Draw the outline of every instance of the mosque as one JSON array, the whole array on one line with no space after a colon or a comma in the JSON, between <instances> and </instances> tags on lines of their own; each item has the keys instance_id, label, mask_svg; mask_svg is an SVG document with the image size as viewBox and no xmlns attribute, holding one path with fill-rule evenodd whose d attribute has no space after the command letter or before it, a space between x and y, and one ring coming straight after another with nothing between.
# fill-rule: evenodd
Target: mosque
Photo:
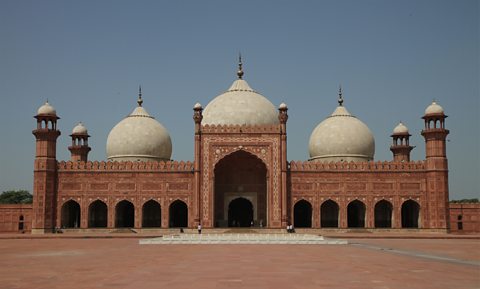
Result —
<instances>
[{"instance_id":1,"label":"mosque","mask_svg":"<svg viewBox=\"0 0 480 289\"><path fill-rule=\"evenodd\" d=\"M30 218L32 233L50 232L55 228L68 228L82 230L129 228L140 230L147 228L193 228L200 224L205 228L247 227L268 228L284 228L291 223L297 228L327 228L341 230L354 228L402 230L414 228L435 231L447 231L449 226L448 167L446 153L446 137L449 132L445 127L446 116L441 106L434 102L426 108L423 118L425 126L421 133L425 140L426 160L410 161L409 128L400 122L393 130L391 150L394 159L386 161L374 161L375 144L374 137L368 126L349 112L343 102L342 91L339 91L338 105L311 133L309 144L310 159L303 161L289 161L287 157L287 132L288 108L285 102L275 106L265 97L251 88L243 78L244 72L240 60L236 79L227 91L214 98L204 107L198 103L193 106L194 144L194 161L171 161L172 143L168 130L145 110L140 89L137 105L129 115L111 129L106 143L107 161L88 161L89 148L87 127L80 123L71 132L70 161L58 161L56 155L56 141L60 134L56 124L60 119L54 107L47 102L39 108L36 117L37 126L33 133L36 139L36 153L34 165L34 199Z\"/></svg>"}]
</instances>

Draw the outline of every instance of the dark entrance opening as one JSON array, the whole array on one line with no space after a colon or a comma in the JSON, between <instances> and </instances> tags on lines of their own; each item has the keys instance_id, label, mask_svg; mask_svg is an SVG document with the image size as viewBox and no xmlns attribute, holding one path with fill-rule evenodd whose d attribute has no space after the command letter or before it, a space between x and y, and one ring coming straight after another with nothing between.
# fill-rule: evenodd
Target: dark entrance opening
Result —
<instances>
[{"instance_id":1,"label":"dark entrance opening","mask_svg":"<svg viewBox=\"0 0 480 289\"><path fill-rule=\"evenodd\" d=\"M361 228L365 227L365 205L361 201L355 200L349 204L347 208L348 220L348 227L351 228Z\"/></svg>"},{"instance_id":2,"label":"dark entrance opening","mask_svg":"<svg viewBox=\"0 0 480 289\"><path fill-rule=\"evenodd\" d=\"M248 200L244 198L238 198L230 202L228 209L228 223L229 227L250 227L253 220L253 207L252 203Z\"/></svg>"},{"instance_id":3,"label":"dark entrance opening","mask_svg":"<svg viewBox=\"0 0 480 289\"><path fill-rule=\"evenodd\" d=\"M18 229L19 231L23 231L24 229L24 217L25 216L21 215L19 217Z\"/></svg>"},{"instance_id":4,"label":"dark entrance opening","mask_svg":"<svg viewBox=\"0 0 480 289\"><path fill-rule=\"evenodd\" d=\"M241 150L226 156L217 163L214 170L215 177L214 198L214 218L216 227L222 227L233 226L229 211L228 201L237 198L244 198L247 196L253 196L251 205L255 208L256 215L256 219L251 219L248 224L249 227L252 220L256 226L267 226L267 168L263 161L251 153Z\"/></svg>"},{"instance_id":5,"label":"dark entrance opening","mask_svg":"<svg viewBox=\"0 0 480 289\"><path fill-rule=\"evenodd\" d=\"M324 228L337 228L338 226L339 207L337 203L331 200L326 200L321 206L321 227Z\"/></svg>"},{"instance_id":6,"label":"dark entrance opening","mask_svg":"<svg viewBox=\"0 0 480 289\"><path fill-rule=\"evenodd\" d=\"M64 228L79 228L80 226L80 205L76 202L74 200L70 200L63 205L61 211L62 216L61 219L61 226Z\"/></svg>"},{"instance_id":7,"label":"dark entrance opening","mask_svg":"<svg viewBox=\"0 0 480 289\"><path fill-rule=\"evenodd\" d=\"M412 200L406 200L402 205L401 213L402 217L402 228L418 228L418 223L420 207L418 203Z\"/></svg>"},{"instance_id":8,"label":"dark entrance opening","mask_svg":"<svg viewBox=\"0 0 480 289\"><path fill-rule=\"evenodd\" d=\"M375 227L378 228L391 228L392 226L392 204L389 202L385 200L380 200L375 206Z\"/></svg>"},{"instance_id":9,"label":"dark entrance opening","mask_svg":"<svg viewBox=\"0 0 480 289\"><path fill-rule=\"evenodd\" d=\"M107 216L108 210L107 205L103 202L99 200L97 200L90 204L89 208L89 212L88 227L91 228L103 228L107 227Z\"/></svg>"},{"instance_id":10,"label":"dark entrance opening","mask_svg":"<svg viewBox=\"0 0 480 289\"><path fill-rule=\"evenodd\" d=\"M187 227L188 225L188 210L187 206L183 201L177 200L172 203L171 204L169 208L169 226L172 227Z\"/></svg>"},{"instance_id":11,"label":"dark entrance opening","mask_svg":"<svg viewBox=\"0 0 480 289\"><path fill-rule=\"evenodd\" d=\"M311 228L312 226L312 207L310 203L308 201L304 200L300 200L295 204L294 209L294 227L299 228Z\"/></svg>"},{"instance_id":12,"label":"dark entrance opening","mask_svg":"<svg viewBox=\"0 0 480 289\"><path fill-rule=\"evenodd\" d=\"M123 200L117 204L115 211L115 226L118 228L129 228L134 227L134 217L135 219L134 210L134 205L130 202L126 200Z\"/></svg>"},{"instance_id":13,"label":"dark entrance opening","mask_svg":"<svg viewBox=\"0 0 480 289\"><path fill-rule=\"evenodd\" d=\"M143 205L142 212L142 227L146 228L151 227L161 227L161 208L159 203L153 200L150 200Z\"/></svg>"}]
</instances>

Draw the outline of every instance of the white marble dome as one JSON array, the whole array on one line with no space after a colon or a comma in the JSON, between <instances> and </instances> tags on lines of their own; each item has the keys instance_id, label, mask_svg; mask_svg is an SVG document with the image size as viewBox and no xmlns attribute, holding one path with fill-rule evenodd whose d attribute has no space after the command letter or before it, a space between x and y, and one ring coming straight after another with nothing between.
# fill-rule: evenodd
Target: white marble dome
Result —
<instances>
[{"instance_id":1,"label":"white marble dome","mask_svg":"<svg viewBox=\"0 0 480 289\"><path fill-rule=\"evenodd\" d=\"M407 127L401 122L394 128L393 133L394 134L409 134L409 131Z\"/></svg>"},{"instance_id":2,"label":"white marble dome","mask_svg":"<svg viewBox=\"0 0 480 289\"><path fill-rule=\"evenodd\" d=\"M274 105L266 98L252 89L244 79L237 79L226 92L213 99L205 108L203 112L203 119L202 124L215 125L258 125L279 124L278 113Z\"/></svg>"},{"instance_id":3,"label":"white marble dome","mask_svg":"<svg viewBox=\"0 0 480 289\"><path fill-rule=\"evenodd\" d=\"M170 136L166 128L152 117L147 112L142 106L137 106L131 114L118 123L110 132L107 139L106 151L108 159L114 161L151 161L170 160L172 152L172 144Z\"/></svg>"},{"instance_id":4,"label":"white marble dome","mask_svg":"<svg viewBox=\"0 0 480 289\"><path fill-rule=\"evenodd\" d=\"M313 131L310 137L309 145L310 161L331 162L344 161L348 162L352 161L359 162L374 160L375 143L373 135L369 128L361 121L349 113L341 104L335 110L331 115L320 123Z\"/></svg>"},{"instance_id":5,"label":"white marble dome","mask_svg":"<svg viewBox=\"0 0 480 289\"><path fill-rule=\"evenodd\" d=\"M56 111L54 107L50 105L48 101L44 104L45 105L40 106L37 111L37 115L56 115Z\"/></svg>"},{"instance_id":6,"label":"white marble dome","mask_svg":"<svg viewBox=\"0 0 480 289\"><path fill-rule=\"evenodd\" d=\"M434 101L433 100L432 104L431 104L427 107L425 111L425 115L438 114L444 114L444 112L443 108Z\"/></svg>"},{"instance_id":7,"label":"white marble dome","mask_svg":"<svg viewBox=\"0 0 480 289\"><path fill-rule=\"evenodd\" d=\"M87 128L83 125L84 124L80 122L73 128L72 133L73 134L88 134Z\"/></svg>"}]
</instances>

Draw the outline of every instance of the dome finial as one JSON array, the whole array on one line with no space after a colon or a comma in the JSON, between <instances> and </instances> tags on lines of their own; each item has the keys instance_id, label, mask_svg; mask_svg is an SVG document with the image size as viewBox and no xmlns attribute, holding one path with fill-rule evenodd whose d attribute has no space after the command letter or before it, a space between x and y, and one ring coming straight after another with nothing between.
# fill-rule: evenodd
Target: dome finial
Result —
<instances>
[{"instance_id":1,"label":"dome finial","mask_svg":"<svg viewBox=\"0 0 480 289\"><path fill-rule=\"evenodd\" d=\"M239 79L243 79L242 78L244 74L242 66L243 65L242 60L241 53L239 53L239 59L238 68L237 75Z\"/></svg>"},{"instance_id":2,"label":"dome finial","mask_svg":"<svg viewBox=\"0 0 480 289\"><path fill-rule=\"evenodd\" d=\"M141 85L139 85L139 91L137 103L138 103L139 107L141 107L143 103L142 94Z\"/></svg>"},{"instance_id":3,"label":"dome finial","mask_svg":"<svg viewBox=\"0 0 480 289\"><path fill-rule=\"evenodd\" d=\"M339 87L338 98L339 96L338 100L339 106L343 106L343 100L342 91L342 87L340 83Z\"/></svg>"}]
</instances>

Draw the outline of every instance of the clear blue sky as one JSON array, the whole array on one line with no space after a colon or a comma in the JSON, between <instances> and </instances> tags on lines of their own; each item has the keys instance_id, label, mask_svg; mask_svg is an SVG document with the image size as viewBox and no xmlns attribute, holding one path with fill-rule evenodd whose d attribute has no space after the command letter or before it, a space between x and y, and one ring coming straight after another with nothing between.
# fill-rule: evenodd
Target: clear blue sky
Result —
<instances>
[{"instance_id":1,"label":"clear blue sky","mask_svg":"<svg viewBox=\"0 0 480 289\"><path fill-rule=\"evenodd\" d=\"M314 127L335 109L339 82L343 87L346 108L370 127L376 139L375 160L392 160L390 132L400 120L408 126L412 135L413 159L425 159L424 139L420 135L424 110L435 98L449 116L446 123L451 131L447 148L450 168L450 198L479 197L480 157L479 94L479 2L475 0L385 1L186 1L37 1L1 0L0 5L0 93L1 97L0 130L0 191L12 189L32 189L35 142L31 131L36 125L32 117L47 98L57 110L62 134L58 140L57 155L59 160L69 160L70 131L78 121L84 122L92 136L90 160L104 160L106 139L110 129L135 108L138 85L142 84L146 109L169 130L173 141L173 159L180 160L193 160L193 132L192 107L197 101L205 105L214 97L228 88L234 79L238 52L243 52L245 76L250 85L277 105L283 101L289 105L288 140L288 157L292 160L307 160L309 136Z\"/></svg>"}]
</instances>

